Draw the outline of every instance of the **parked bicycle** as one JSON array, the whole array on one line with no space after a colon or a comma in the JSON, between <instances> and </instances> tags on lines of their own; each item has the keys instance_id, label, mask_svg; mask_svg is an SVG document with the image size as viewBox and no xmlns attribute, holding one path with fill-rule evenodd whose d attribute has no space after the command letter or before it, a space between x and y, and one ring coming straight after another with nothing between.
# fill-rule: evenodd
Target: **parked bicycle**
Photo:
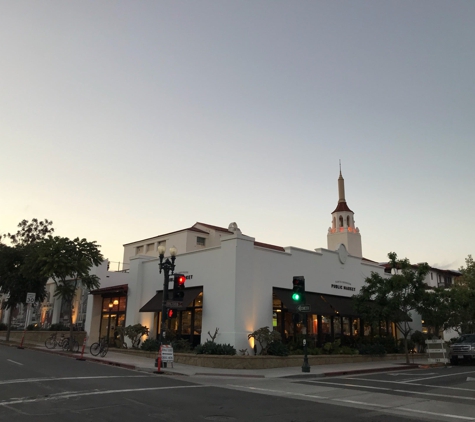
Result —
<instances>
[{"instance_id":1,"label":"parked bicycle","mask_svg":"<svg viewBox=\"0 0 475 422\"><path fill-rule=\"evenodd\" d=\"M61 348L62 348L64 343L66 339L63 334L63 332L58 340L57 336L57 332L53 334L50 337L45 340L45 347L49 349L53 349L57 346Z\"/></svg>"},{"instance_id":2,"label":"parked bicycle","mask_svg":"<svg viewBox=\"0 0 475 422\"><path fill-rule=\"evenodd\" d=\"M105 337L102 337L99 342L97 342L93 343L90 347L90 351L91 355L95 356L100 355L101 357L105 357L108 351L108 344Z\"/></svg>"},{"instance_id":3,"label":"parked bicycle","mask_svg":"<svg viewBox=\"0 0 475 422\"><path fill-rule=\"evenodd\" d=\"M66 337L68 338L64 338L62 345L62 349L65 351L70 351L75 352L75 353L79 351L79 344L77 340L73 337L72 338ZM72 347L70 347L70 342L72 343Z\"/></svg>"}]
</instances>

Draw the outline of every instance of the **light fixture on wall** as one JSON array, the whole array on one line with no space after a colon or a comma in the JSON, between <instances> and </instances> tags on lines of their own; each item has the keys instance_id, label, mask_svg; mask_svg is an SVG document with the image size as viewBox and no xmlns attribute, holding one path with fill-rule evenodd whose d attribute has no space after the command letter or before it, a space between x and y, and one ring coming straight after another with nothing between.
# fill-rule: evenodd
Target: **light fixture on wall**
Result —
<instances>
[{"instance_id":1,"label":"light fixture on wall","mask_svg":"<svg viewBox=\"0 0 475 422\"><path fill-rule=\"evenodd\" d=\"M113 304L115 306L117 306L119 304L119 300L118 299L114 299Z\"/></svg>"},{"instance_id":2,"label":"light fixture on wall","mask_svg":"<svg viewBox=\"0 0 475 422\"><path fill-rule=\"evenodd\" d=\"M108 306L110 307L108 308L111 308L113 307L113 303L111 298Z\"/></svg>"}]
</instances>

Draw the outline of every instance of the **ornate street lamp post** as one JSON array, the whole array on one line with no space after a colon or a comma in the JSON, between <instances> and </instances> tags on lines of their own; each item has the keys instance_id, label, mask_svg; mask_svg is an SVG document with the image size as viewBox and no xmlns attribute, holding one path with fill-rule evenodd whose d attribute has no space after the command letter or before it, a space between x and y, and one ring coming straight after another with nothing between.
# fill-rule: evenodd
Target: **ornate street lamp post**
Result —
<instances>
[{"instance_id":1,"label":"ornate street lamp post","mask_svg":"<svg viewBox=\"0 0 475 422\"><path fill-rule=\"evenodd\" d=\"M161 245L158 247L159 259L159 273L164 273L163 294L161 317L160 336L159 340L161 345L165 344L166 338L166 331L167 309L166 303L168 299L168 293L170 272L172 274L174 273L177 250L174 246L169 249L170 254L170 258L166 258L164 261L165 246Z\"/></svg>"}]
</instances>

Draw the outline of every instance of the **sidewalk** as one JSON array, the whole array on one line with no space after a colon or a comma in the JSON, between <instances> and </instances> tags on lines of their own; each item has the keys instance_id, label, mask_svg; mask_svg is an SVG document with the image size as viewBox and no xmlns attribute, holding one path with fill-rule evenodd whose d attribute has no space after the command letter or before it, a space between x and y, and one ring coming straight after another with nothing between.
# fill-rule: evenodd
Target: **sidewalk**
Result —
<instances>
[{"instance_id":1,"label":"sidewalk","mask_svg":"<svg viewBox=\"0 0 475 422\"><path fill-rule=\"evenodd\" d=\"M400 359L392 361L322 365L311 366L310 373L303 373L301 367L289 367L266 369L228 369L192 366L178 363L168 364L161 372L167 375L186 376L215 376L262 378L309 378L364 373L401 370L417 368L419 365L424 366L428 365L427 358L416 359L414 364L406 365L404 355ZM87 347L83 355L84 360L151 373L156 372L155 359L129 354L111 351L103 358L90 355ZM42 352L55 353L77 359L81 357L80 353L71 354L60 349L47 349L42 345L35 344L25 345L25 348L35 349ZM17 348L17 343L10 343L0 342L0 344Z\"/></svg>"}]
</instances>

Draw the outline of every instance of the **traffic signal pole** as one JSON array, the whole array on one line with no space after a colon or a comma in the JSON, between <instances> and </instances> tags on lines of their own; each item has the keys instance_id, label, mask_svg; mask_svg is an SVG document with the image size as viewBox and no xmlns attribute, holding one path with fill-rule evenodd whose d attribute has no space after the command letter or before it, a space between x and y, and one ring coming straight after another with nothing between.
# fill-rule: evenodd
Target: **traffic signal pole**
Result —
<instances>
[{"instance_id":1,"label":"traffic signal pole","mask_svg":"<svg viewBox=\"0 0 475 422\"><path fill-rule=\"evenodd\" d=\"M176 252L176 248L170 248L171 258L166 258L164 261L164 257L165 247L161 248L159 245L159 273L164 273L163 291L162 306L161 315L160 334L159 338L160 348L166 341L166 330L167 312L167 308L166 304L168 300L169 285L170 277L170 273L173 274L175 267ZM160 366L158 366L157 369L160 374ZM159 364L160 359L157 359L157 366Z\"/></svg>"},{"instance_id":2,"label":"traffic signal pole","mask_svg":"<svg viewBox=\"0 0 475 422\"><path fill-rule=\"evenodd\" d=\"M302 367L302 372L310 373L310 366L308 362L307 346L308 320L308 314L304 314L305 316L305 339L303 340L304 352L304 361Z\"/></svg>"},{"instance_id":3,"label":"traffic signal pole","mask_svg":"<svg viewBox=\"0 0 475 422\"><path fill-rule=\"evenodd\" d=\"M302 367L302 372L310 372L310 367L308 361L307 339L308 331L308 313L310 310L310 305L306 305L305 282L305 278L302 276L294 276L292 282L293 287L292 294L292 300L296 303L298 312L304 313L305 319L305 337L303 341L304 355L304 361Z\"/></svg>"}]
</instances>

